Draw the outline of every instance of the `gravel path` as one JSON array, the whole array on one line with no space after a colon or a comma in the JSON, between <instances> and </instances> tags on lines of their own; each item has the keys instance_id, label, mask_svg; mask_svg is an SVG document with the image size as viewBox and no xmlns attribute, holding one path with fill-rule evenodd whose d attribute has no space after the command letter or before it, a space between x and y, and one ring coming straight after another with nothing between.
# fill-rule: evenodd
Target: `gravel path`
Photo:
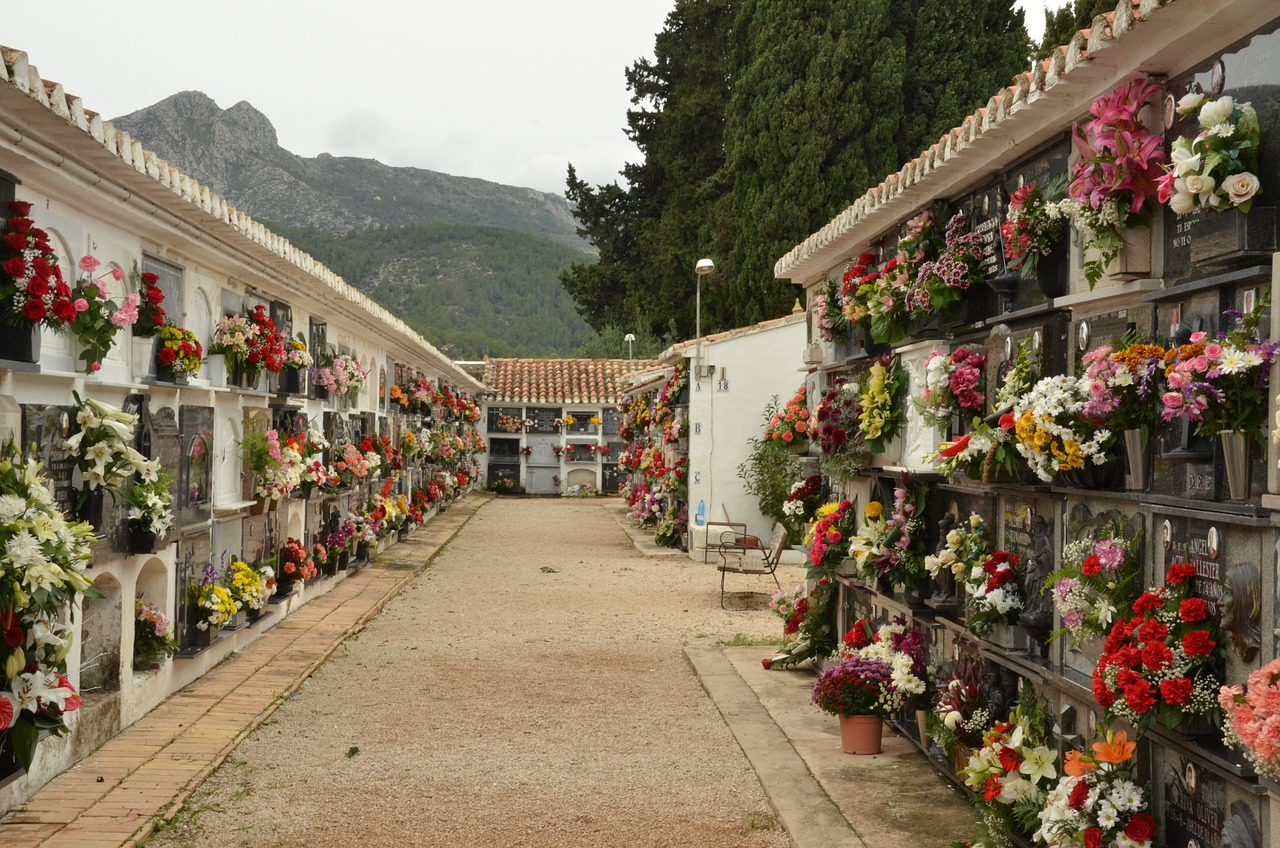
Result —
<instances>
[{"instance_id":1,"label":"gravel path","mask_svg":"<svg viewBox=\"0 0 1280 848\"><path fill-rule=\"evenodd\" d=\"M785 848L788 837L776 826L756 776L681 655L682 646L732 638L773 639L779 626L757 594L745 610L721 611L715 568L680 557L648 557L636 552L616 520L616 500L496 499L480 511L428 569L356 638L351 640L192 797L182 813L147 842L148 848L246 846L575 846ZM763 589L766 578L736 576L738 587ZM783 567L783 585L799 578L799 567Z\"/></svg>"}]
</instances>

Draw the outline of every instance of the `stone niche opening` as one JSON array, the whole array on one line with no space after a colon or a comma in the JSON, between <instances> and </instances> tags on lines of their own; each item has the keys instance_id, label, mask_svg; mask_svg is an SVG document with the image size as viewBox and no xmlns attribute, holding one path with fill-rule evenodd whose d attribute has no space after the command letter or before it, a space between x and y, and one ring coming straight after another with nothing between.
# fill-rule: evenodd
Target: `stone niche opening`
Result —
<instances>
[{"instance_id":1,"label":"stone niche opening","mask_svg":"<svg viewBox=\"0 0 1280 848\"><path fill-rule=\"evenodd\" d=\"M594 469L576 468L567 470L565 478L565 487L566 489L576 486L598 488L597 476Z\"/></svg>"},{"instance_id":2,"label":"stone niche opening","mask_svg":"<svg viewBox=\"0 0 1280 848\"><path fill-rule=\"evenodd\" d=\"M173 621L173 593L170 586L169 571L160 559L153 557L147 560L139 574L136 585L136 597L143 599L159 609L169 620ZM125 648L132 658L133 644L131 640ZM134 622L134 628L138 626L136 613L131 617Z\"/></svg>"},{"instance_id":3,"label":"stone niche opening","mask_svg":"<svg viewBox=\"0 0 1280 848\"><path fill-rule=\"evenodd\" d=\"M120 583L110 574L102 574L95 581L94 586L104 596L100 599L86 598L82 608L81 639L80 692L85 701L119 690L122 646L122 603Z\"/></svg>"}]
</instances>

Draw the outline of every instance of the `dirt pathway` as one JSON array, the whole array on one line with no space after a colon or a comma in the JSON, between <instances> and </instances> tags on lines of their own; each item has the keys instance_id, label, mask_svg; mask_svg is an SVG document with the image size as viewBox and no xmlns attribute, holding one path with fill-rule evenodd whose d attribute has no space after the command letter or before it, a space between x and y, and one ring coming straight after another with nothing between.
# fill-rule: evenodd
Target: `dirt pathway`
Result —
<instances>
[{"instance_id":1,"label":"dirt pathway","mask_svg":"<svg viewBox=\"0 0 1280 848\"><path fill-rule=\"evenodd\" d=\"M755 610L721 611L715 569L682 557L646 557L633 550L607 501L496 499L479 512L414 584L332 659L194 795L182 813L148 842L148 848L246 846L577 846L782 848L790 843L774 822L755 775L680 653L684 645L775 638L779 624L756 597ZM799 568L781 578L795 582Z\"/></svg>"}]
</instances>

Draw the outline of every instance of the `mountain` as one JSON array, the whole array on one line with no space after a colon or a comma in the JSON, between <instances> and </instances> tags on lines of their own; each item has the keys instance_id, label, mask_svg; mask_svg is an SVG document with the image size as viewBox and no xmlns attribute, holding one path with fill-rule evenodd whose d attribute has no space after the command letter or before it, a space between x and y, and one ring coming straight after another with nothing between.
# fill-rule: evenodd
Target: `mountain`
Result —
<instances>
[{"instance_id":1,"label":"mountain","mask_svg":"<svg viewBox=\"0 0 1280 848\"><path fill-rule=\"evenodd\" d=\"M453 357L461 360L488 354L501 357L562 357L570 354L592 334L557 275L588 257L567 201L558 195L415 168L392 168L374 160L327 155L304 159L282 148L270 120L245 101L224 110L203 93L188 90L112 122L173 165L223 195L228 201L291 241L396 314Z\"/></svg>"},{"instance_id":2,"label":"mountain","mask_svg":"<svg viewBox=\"0 0 1280 848\"><path fill-rule=\"evenodd\" d=\"M340 233L275 224L269 226L349 280L359 280L361 290L399 316L454 359L477 359L486 354L501 357L568 357L593 334L556 276L583 257L579 250L536 236L499 228L439 223L368 228Z\"/></svg>"},{"instance_id":3,"label":"mountain","mask_svg":"<svg viewBox=\"0 0 1280 848\"><path fill-rule=\"evenodd\" d=\"M345 230L376 225L451 223L499 227L537 235L585 250L567 201L559 195L410 167L390 167L375 160L322 154L313 158L300 157L279 146L276 131L268 118L244 100L225 110L200 91L185 91L113 121L117 128L125 130L176 167L222 194L234 205L259 219L326 230Z\"/></svg>"}]
</instances>

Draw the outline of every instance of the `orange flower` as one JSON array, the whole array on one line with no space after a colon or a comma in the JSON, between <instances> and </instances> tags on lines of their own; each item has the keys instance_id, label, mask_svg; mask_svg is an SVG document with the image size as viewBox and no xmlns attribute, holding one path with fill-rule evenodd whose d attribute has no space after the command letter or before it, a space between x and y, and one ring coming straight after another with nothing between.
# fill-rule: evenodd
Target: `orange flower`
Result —
<instances>
[{"instance_id":1,"label":"orange flower","mask_svg":"<svg viewBox=\"0 0 1280 848\"><path fill-rule=\"evenodd\" d=\"M1125 762L1132 757L1136 749L1136 743L1128 740L1126 731L1122 730L1116 732L1109 742L1097 742L1092 746L1096 755L1096 761L1117 764Z\"/></svg>"},{"instance_id":2,"label":"orange flower","mask_svg":"<svg viewBox=\"0 0 1280 848\"><path fill-rule=\"evenodd\" d=\"M1064 765L1063 769L1065 774L1072 777L1079 777L1096 768L1096 764L1091 760L1085 759L1083 753L1079 751L1072 750L1067 752L1064 759Z\"/></svg>"}]
</instances>

